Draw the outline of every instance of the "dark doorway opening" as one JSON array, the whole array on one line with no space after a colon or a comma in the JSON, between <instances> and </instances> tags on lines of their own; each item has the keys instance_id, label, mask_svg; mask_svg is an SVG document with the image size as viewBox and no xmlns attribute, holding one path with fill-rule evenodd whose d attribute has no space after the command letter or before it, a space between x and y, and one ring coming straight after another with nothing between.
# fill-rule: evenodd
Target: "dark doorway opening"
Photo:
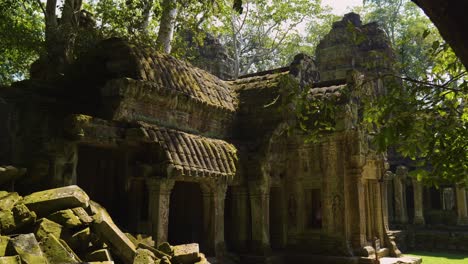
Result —
<instances>
[{"instance_id":1,"label":"dark doorway opening","mask_svg":"<svg viewBox=\"0 0 468 264\"><path fill-rule=\"evenodd\" d=\"M282 192L280 187L270 187L269 216L269 224L270 240L271 248L276 250L284 248L285 244L285 228L283 215L284 211ZM252 228L257 228L256 226Z\"/></svg>"},{"instance_id":2,"label":"dark doorway opening","mask_svg":"<svg viewBox=\"0 0 468 264\"><path fill-rule=\"evenodd\" d=\"M413 223L414 215L414 191L413 186L407 186L406 189L406 200L408 219L409 223Z\"/></svg>"},{"instance_id":3,"label":"dark doorway opening","mask_svg":"<svg viewBox=\"0 0 468 264\"><path fill-rule=\"evenodd\" d=\"M203 238L203 205L201 188L198 183L190 182L176 182L171 194L170 201L169 220L168 241L172 244L201 243Z\"/></svg>"},{"instance_id":4,"label":"dark doorway opening","mask_svg":"<svg viewBox=\"0 0 468 264\"><path fill-rule=\"evenodd\" d=\"M116 223L127 229L127 218L128 214L127 210L125 192L125 163L122 157L119 153L117 149L111 148L102 148L90 146L80 146L78 150L77 179L77 183L90 197L93 200L104 206L111 215Z\"/></svg>"}]
</instances>

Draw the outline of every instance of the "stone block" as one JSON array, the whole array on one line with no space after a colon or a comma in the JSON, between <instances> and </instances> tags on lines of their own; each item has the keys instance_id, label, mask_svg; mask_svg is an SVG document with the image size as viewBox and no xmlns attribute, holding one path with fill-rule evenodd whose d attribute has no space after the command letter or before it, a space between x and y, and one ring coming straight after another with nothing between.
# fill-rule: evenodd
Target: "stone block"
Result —
<instances>
[{"instance_id":1,"label":"stone block","mask_svg":"<svg viewBox=\"0 0 468 264\"><path fill-rule=\"evenodd\" d=\"M35 222L36 218L36 214L28 209L24 204L18 204L14 206L12 210L15 221L16 228L19 228L25 225L27 225Z\"/></svg>"},{"instance_id":2,"label":"stone block","mask_svg":"<svg viewBox=\"0 0 468 264\"><path fill-rule=\"evenodd\" d=\"M51 215L47 216L47 218L57 223L58 223L67 228L75 228L83 225L83 224L79 218L79 217L75 215L73 211L71 209L67 209L65 210L61 210L51 214Z\"/></svg>"},{"instance_id":3,"label":"stone block","mask_svg":"<svg viewBox=\"0 0 468 264\"><path fill-rule=\"evenodd\" d=\"M172 247L174 254L174 256L183 255L191 253L199 253L199 244L195 243L190 243L192 244L187 244L177 245Z\"/></svg>"},{"instance_id":4,"label":"stone block","mask_svg":"<svg viewBox=\"0 0 468 264\"><path fill-rule=\"evenodd\" d=\"M133 264L154 264L155 262L155 256L150 250L146 249L140 249L142 248L138 249L136 253L136 257L134 259Z\"/></svg>"},{"instance_id":5,"label":"stone block","mask_svg":"<svg viewBox=\"0 0 468 264\"><path fill-rule=\"evenodd\" d=\"M55 237L59 238L62 236L63 228L61 225L50 220L45 218L42 218L37 222L36 227L34 233L37 239L42 240L48 236L49 234L53 234Z\"/></svg>"},{"instance_id":6,"label":"stone block","mask_svg":"<svg viewBox=\"0 0 468 264\"><path fill-rule=\"evenodd\" d=\"M73 213L79 218L81 222L87 225L88 225L93 222L92 216L91 218L86 211L86 210L81 207L77 207L72 209Z\"/></svg>"},{"instance_id":7,"label":"stone block","mask_svg":"<svg viewBox=\"0 0 468 264\"><path fill-rule=\"evenodd\" d=\"M52 234L48 234L48 236L41 241L40 246L44 254L50 263L79 263L81 262L71 250L63 245L59 240L59 239Z\"/></svg>"},{"instance_id":8,"label":"stone block","mask_svg":"<svg viewBox=\"0 0 468 264\"><path fill-rule=\"evenodd\" d=\"M86 260L89 261L112 261L112 258L110 253L108 249L101 249L88 253L86 256Z\"/></svg>"},{"instance_id":9,"label":"stone block","mask_svg":"<svg viewBox=\"0 0 468 264\"><path fill-rule=\"evenodd\" d=\"M6 236L0 236L0 257L2 257L6 255L7 249L9 242L10 238Z\"/></svg>"},{"instance_id":10,"label":"stone block","mask_svg":"<svg viewBox=\"0 0 468 264\"><path fill-rule=\"evenodd\" d=\"M15 229L15 222L13 214L14 213L10 210L6 210L8 211L0 211L0 233L4 234L8 234L9 233L13 230Z\"/></svg>"},{"instance_id":11,"label":"stone block","mask_svg":"<svg viewBox=\"0 0 468 264\"><path fill-rule=\"evenodd\" d=\"M201 256L200 258L199 253L193 252L191 253L190 253L179 255L174 255L176 256L172 257L171 262L175 264L193 264L193 263L201 261Z\"/></svg>"},{"instance_id":12,"label":"stone block","mask_svg":"<svg viewBox=\"0 0 468 264\"><path fill-rule=\"evenodd\" d=\"M108 244L115 253L123 262L128 263L132 263L136 252L135 246L128 238L113 222L111 218L105 209L101 206L94 202L90 202L91 209L95 214L93 217L94 221L91 226L93 231L107 244Z\"/></svg>"},{"instance_id":13,"label":"stone block","mask_svg":"<svg viewBox=\"0 0 468 264\"><path fill-rule=\"evenodd\" d=\"M160 258L166 257L170 258L171 256L165 253L143 243L139 243L138 246L138 248L146 249L151 251L156 257L162 259Z\"/></svg>"},{"instance_id":14,"label":"stone block","mask_svg":"<svg viewBox=\"0 0 468 264\"><path fill-rule=\"evenodd\" d=\"M75 185L69 186L53 189L37 192L24 197L23 202L29 209L35 212L39 216L45 216L60 210L73 208L77 207L81 207L85 208L89 206L89 197L82 189Z\"/></svg>"},{"instance_id":15,"label":"stone block","mask_svg":"<svg viewBox=\"0 0 468 264\"><path fill-rule=\"evenodd\" d=\"M21 259L17 254L16 256L12 256L0 257L0 264L21 264Z\"/></svg>"},{"instance_id":16,"label":"stone block","mask_svg":"<svg viewBox=\"0 0 468 264\"><path fill-rule=\"evenodd\" d=\"M0 210L11 210L22 198L18 193L14 192L6 195L1 198L0 199Z\"/></svg>"},{"instance_id":17,"label":"stone block","mask_svg":"<svg viewBox=\"0 0 468 264\"><path fill-rule=\"evenodd\" d=\"M159 245L157 249L162 252L168 255L173 256L174 253L173 248L169 243L165 242Z\"/></svg>"},{"instance_id":18,"label":"stone block","mask_svg":"<svg viewBox=\"0 0 468 264\"><path fill-rule=\"evenodd\" d=\"M74 250L78 252L82 252L86 250L89 246L91 241L92 241L92 235L91 231L89 227L86 228L81 230L73 234L67 239L65 239L68 245Z\"/></svg>"},{"instance_id":19,"label":"stone block","mask_svg":"<svg viewBox=\"0 0 468 264\"><path fill-rule=\"evenodd\" d=\"M48 263L33 233L28 234L22 234L10 239L12 245L17 254L21 257L22 263L29 264L46 264Z\"/></svg>"}]
</instances>

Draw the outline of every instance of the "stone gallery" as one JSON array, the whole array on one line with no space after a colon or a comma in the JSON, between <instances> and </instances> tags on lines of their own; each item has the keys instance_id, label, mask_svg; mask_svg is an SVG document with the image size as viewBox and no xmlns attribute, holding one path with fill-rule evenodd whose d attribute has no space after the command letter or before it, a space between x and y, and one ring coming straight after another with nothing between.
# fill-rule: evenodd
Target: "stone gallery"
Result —
<instances>
[{"instance_id":1,"label":"stone gallery","mask_svg":"<svg viewBox=\"0 0 468 264\"><path fill-rule=\"evenodd\" d=\"M120 39L107 39L81 56L65 76L56 82L40 81L40 73L32 73L32 79L14 84L0 93L0 117L1 163L14 165L28 170L15 178L15 190L22 193L75 184L81 187L91 198L107 208L117 225L130 233L151 235L157 245L166 241L172 244L199 243L201 252L225 261L234 253L242 263L310 263L316 261L335 263L371 263L378 257L397 257L401 254L388 230L388 214L386 173L388 166L384 155L375 151L370 142L370 137L360 125L362 98L372 99L386 91L386 82L378 77L393 72L393 54L384 33L374 23L362 25L358 15L350 13L337 23L318 45L315 60L305 55L297 55L290 66L243 76L234 80L224 80L188 63L145 47L139 47ZM317 141L308 141L308 133L298 128L295 112L294 95L305 89L311 89L307 97L335 104L337 108L335 131L324 133ZM413 259L407 263L416 263L421 260Z\"/></svg>"}]
</instances>

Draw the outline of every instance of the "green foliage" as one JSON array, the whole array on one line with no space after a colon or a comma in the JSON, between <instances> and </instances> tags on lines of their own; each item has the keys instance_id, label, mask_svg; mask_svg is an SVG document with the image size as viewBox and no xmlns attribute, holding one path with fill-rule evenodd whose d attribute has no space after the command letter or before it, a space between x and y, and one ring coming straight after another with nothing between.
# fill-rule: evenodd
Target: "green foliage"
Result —
<instances>
[{"instance_id":1,"label":"green foliage","mask_svg":"<svg viewBox=\"0 0 468 264\"><path fill-rule=\"evenodd\" d=\"M38 58L44 47L44 29L42 13L36 2L29 1L4 0L0 2L0 84L5 85L17 80L27 78L29 74L29 65Z\"/></svg>"}]
</instances>

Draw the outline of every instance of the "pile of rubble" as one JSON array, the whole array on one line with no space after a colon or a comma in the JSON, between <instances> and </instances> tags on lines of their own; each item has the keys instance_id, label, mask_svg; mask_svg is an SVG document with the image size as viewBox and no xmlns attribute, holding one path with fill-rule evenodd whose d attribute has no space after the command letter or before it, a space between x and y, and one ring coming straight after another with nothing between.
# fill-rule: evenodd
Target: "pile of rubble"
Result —
<instances>
[{"instance_id":1,"label":"pile of rubble","mask_svg":"<svg viewBox=\"0 0 468 264\"><path fill-rule=\"evenodd\" d=\"M105 209L98 204L90 200L87 194L77 186L69 186L65 187L38 192L22 197L14 192L0 191L0 264L6 263L10 264L17 263L38 264L47 263L97 263L108 264L112 263L157 264L205 264L209 263L203 254L199 252L198 244L191 244L175 246L164 243L156 247L151 244L124 233L116 226Z\"/></svg>"}]
</instances>

